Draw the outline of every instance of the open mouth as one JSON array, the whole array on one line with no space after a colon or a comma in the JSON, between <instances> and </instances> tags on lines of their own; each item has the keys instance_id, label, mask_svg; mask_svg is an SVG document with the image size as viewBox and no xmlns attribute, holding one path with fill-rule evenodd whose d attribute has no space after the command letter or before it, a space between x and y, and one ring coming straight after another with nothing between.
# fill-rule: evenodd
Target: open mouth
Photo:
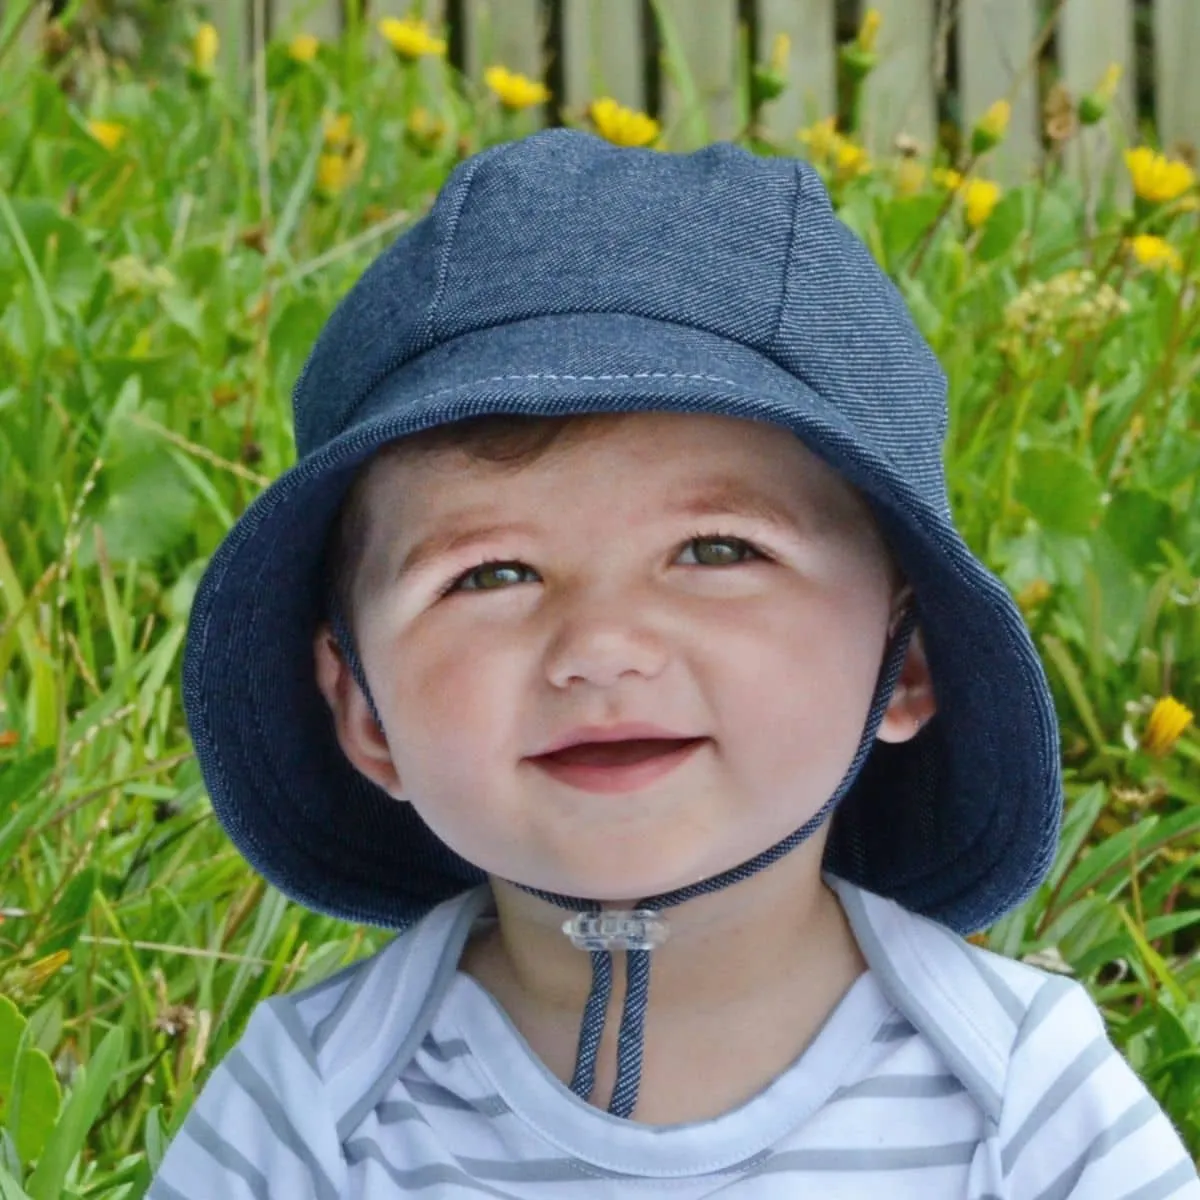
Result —
<instances>
[{"instance_id":1,"label":"open mouth","mask_svg":"<svg viewBox=\"0 0 1200 1200\"><path fill-rule=\"evenodd\" d=\"M623 792L641 788L671 772L689 758L708 738L686 739L633 739L604 742L584 742L531 759L534 764L557 780L583 790L597 792Z\"/></svg>"}]
</instances>

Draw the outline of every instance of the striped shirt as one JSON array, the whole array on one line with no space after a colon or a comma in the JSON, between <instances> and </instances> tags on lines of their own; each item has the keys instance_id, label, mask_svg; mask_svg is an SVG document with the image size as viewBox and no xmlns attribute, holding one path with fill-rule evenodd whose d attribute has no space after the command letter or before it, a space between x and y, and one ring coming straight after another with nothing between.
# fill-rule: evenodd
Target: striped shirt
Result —
<instances>
[{"instance_id":1,"label":"striped shirt","mask_svg":"<svg viewBox=\"0 0 1200 1200\"><path fill-rule=\"evenodd\" d=\"M831 877L868 965L800 1057L756 1097L715 1119L665 1127L620 1120L582 1102L546 1070L487 991L457 968L462 947L491 899L485 887L442 905L378 954L301 994L272 998L256 1009L242 1039L214 1073L164 1158L148 1200L378 1200L408 1193L435 1200L467 1198L606 1200L637 1196L772 1200L808 1195L841 1200L1200 1200L1200 1180L1175 1129L1107 1037L1101 1014L1079 984L988 952L883 898Z\"/></svg>"}]
</instances>

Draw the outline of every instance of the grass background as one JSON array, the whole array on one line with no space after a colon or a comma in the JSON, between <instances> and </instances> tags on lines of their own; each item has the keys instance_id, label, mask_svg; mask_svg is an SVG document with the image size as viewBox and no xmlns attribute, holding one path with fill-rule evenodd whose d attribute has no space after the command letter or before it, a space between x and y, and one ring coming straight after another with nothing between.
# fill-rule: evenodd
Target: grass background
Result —
<instances>
[{"instance_id":1,"label":"grass background","mask_svg":"<svg viewBox=\"0 0 1200 1200\"><path fill-rule=\"evenodd\" d=\"M378 945L382 937L293 907L253 877L214 824L182 719L176 678L189 603L208 555L259 488L293 461L288 392L324 317L373 256L427 208L443 177L464 154L534 127L533 113L511 113L435 58L414 67L379 49L378 33L362 26L300 63L283 43L266 46L258 86L234 91L194 70L190 9L152 30L156 56L135 67L114 58L68 10L60 39L35 53L0 36L0 338L0 1197L140 1197L172 1129L262 997L311 983ZM1163 698L1200 702L1200 308L1200 229L1192 190L1169 202L1122 201L1121 171L1080 181L1052 154L1038 177L1002 193L984 222L968 222L962 198L934 181L931 160L877 161L842 170L811 141L841 213L896 279L951 379L948 474L955 513L969 543L1017 594L1053 682L1062 723L1069 812L1054 873L1029 903L984 935L988 945L1081 978L1104 1011L1114 1038L1200 1155L1200 748L1193 728L1164 739ZM1177 259L1149 267L1129 247L1135 233L1164 237ZM760 153L802 153L802 143L768 144L750 122L742 140ZM664 147L689 148L678 130L664 131Z\"/></svg>"}]
</instances>

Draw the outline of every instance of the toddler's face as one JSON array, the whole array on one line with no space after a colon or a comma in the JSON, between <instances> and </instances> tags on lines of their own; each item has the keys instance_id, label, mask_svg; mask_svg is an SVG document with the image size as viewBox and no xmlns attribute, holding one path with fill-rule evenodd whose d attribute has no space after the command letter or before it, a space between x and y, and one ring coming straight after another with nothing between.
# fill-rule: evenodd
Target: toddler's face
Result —
<instances>
[{"instance_id":1,"label":"toddler's face","mask_svg":"<svg viewBox=\"0 0 1200 1200\"><path fill-rule=\"evenodd\" d=\"M797 828L820 807L839 783L861 736L896 607L896 583L880 537L862 499L792 435L772 425L707 415L644 413L614 419L592 437L558 446L521 471L472 460L456 450L375 464L366 483L368 568L356 602L356 642L387 738L377 732L360 694L323 633L317 639L318 674L350 761L400 799L411 803L445 843L492 875L557 892L624 902L675 888L740 864ZM650 747L618 746L540 758L566 740L625 723L646 725L693 744L631 766ZM880 735L902 739L901 719L891 718Z\"/></svg>"}]
</instances>

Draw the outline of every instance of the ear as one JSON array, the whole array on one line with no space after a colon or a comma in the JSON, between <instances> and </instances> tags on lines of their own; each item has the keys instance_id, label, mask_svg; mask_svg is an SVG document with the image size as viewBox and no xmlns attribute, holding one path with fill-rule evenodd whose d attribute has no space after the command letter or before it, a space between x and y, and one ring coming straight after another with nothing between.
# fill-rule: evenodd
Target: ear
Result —
<instances>
[{"instance_id":1,"label":"ear","mask_svg":"<svg viewBox=\"0 0 1200 1200\"><path fill-rule=\"evenodd\" d=\"M331 712L339 745L349 761L362 775L397 799L401 799L401 783L383 730L376 721L366 697L356 681L328 624L322 623L314 636L314 662L317 684Z\"/></svg>"},{"instance_id":2,"label":"ear","mask_svg":"<svg viewBox=\"0 0 1200 1200\"><path fill-rule=\"evenodd\" d=\"M910 640L904 662L890 702L881 722L877 735L878 740L891 743L903 743L914 737L936 711L936 700L921 632L918 628Z\"/></svg>"}]
</instances>

